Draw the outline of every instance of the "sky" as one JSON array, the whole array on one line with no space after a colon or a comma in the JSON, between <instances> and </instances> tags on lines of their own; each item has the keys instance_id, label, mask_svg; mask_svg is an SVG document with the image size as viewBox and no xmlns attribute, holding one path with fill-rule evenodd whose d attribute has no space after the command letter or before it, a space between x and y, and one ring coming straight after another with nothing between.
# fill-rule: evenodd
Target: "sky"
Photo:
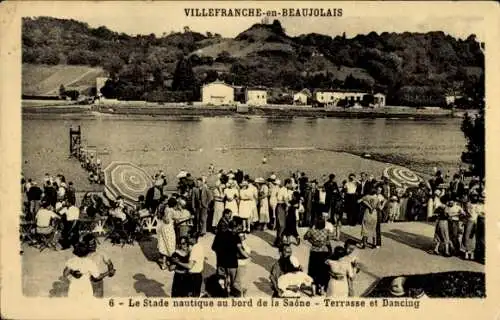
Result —
<instances>
[{"instance_id":1,"label":"sky","mask_svg":"<svg viewBox=\"0 0 500 320\"><path fill-rule=\"evenodd\" d=\"M342 17L283 17L279 18L288 35L293 36L310 33L318 33L333 36L345 33L349 37L374 31L378 33L387 32L417 32L442 31L455 37L464 39L471 34L476 34L479 40L483 41L487 30L483 17L486 10L477 10L477 4L450 2L429 3L425 1L412 3L386 2L272 2L219 2L215 1L197 2L81 2L21 2L17 8L17 13L22 16L48 16L71 19L86 22L92 27L105 26L109 29L133 35L154 33L158 36L173 31L182 31L184 26L189 26L191 30L203 33L207 32L218 33L225 37L233 37L252 25L261 21L262 17L234 18L198 17L186 17L184 8L260 8L264 10L275 9L281 12L281 8L342 8Z\"/></svg>"}]
</instances>

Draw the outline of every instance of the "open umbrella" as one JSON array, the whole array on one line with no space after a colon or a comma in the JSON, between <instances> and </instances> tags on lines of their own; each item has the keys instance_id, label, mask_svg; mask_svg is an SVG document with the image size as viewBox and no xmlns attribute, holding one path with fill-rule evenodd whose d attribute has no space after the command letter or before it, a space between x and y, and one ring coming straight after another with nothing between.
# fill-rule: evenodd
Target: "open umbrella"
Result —
<instances>
[{"instance_id":1,"label":"open umbrella","mask_svg":"<svg viewBox=\"0 0 500 320\"><path fill-rule=\"evenodd\" d=\"M133 163L121 161L114 161L104 169L105 189L106 195L114 201L119 195L124 199L124 203L134 208L140 195L145 195L149 188L153 186L153 182L148 173L144 170Z\"/></svg>"},{"instance_id":2,"label":"open umbrella","mask_svg":"<svg viewBox=\"0 0 500 320\"><path fill-rule=\"evenodd\" d=\"M409 187L418 187L419 183L423 181L421 177L416 174L412 171L406 168L394 166L390 166L384 169L384 176L386 177L393 183L398 187L405 185Z\"/></svg>"}]
</instances>

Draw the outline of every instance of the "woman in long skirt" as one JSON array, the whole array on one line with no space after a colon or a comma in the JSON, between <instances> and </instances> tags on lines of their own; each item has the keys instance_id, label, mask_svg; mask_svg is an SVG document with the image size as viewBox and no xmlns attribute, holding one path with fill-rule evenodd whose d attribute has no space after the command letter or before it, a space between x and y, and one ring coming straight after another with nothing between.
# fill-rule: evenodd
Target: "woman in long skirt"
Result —
<instances>
[{"instance_id":1,"label":"woman in long skirt","mask_svg":"<svg viewBox=\"0 0 500 320\"><path fill-rule=\"evenodd\" d=\"M283 236L287 238L289 243L291 243L291 237L294 237L297 245L300 245L300 239L297 228L297 220L298 212L300 205L300 193L296 190L293 194L293 198L290 202L290 205L288 206L285 221L285 227L283 232Z\"/></svg>"},{"instance_id":2,"label":"woman in long skirt","mask_svg":"<svg viewBox=\"0 0 500 320\"><path fill-rule=\"evenodd\" d=\"M360 199L359 202L363 208L363 213L361 233L362 241L362 248L366 247L368 243L368 240L371 240L372 248L375 248L377 244L376 241L378 220L379 216L378 212L379 206L379 200L376 194L376 189L372 189L369 195L367 195Z\"/></svg>"},{"instance_id":3,"label":"woman in long skirt","mask_svg":"<svg viewBox=\"0 0 500 320\"><path fill-rule=\"evenodd\" d=\"M269 181L269 209L270 225L270 229L274 230L276 225L276 210L278 201L277 198L278 194L279 186L276 182L275 177L272 176Z\"/></svg>"},{"instance_id":4,"label":"woman in long skirt","mask_svg":"<svg viewBox=\"0 0 500 320\"><path fill-rule=\"evenodd\" d=\"M330 278L326 295L328 297L332 297L345 298L349 297L349 288L348 279L352 279L355 275L354 270L349 260L350 259L343 259L346 255L346 250L341 246L335 248L331 259L326 260L325 262L329 269Z\"/></svg>"},{"instance_id":5,"label":"woman in long skirt","mask_svg":"<svg viewBox=\"0 0 500 320\"><path fill-rule=\"evenodd\" d=\"M462 240L465 251L465 260L474 260L474 252L476 248L476 232L478 216L484 213L484 208L483 204L479 203L478 195L471 195L470 201L466 207L466 212L467 216L463 238Z\"/></svg>"},{"instance_id":6,"label":"woman in long skirt","mask_svg":"<svg viewBox=\"0 0 500 320\"><path fill-rule=\"evenodd\" d=\"M212 226L215 231L216 226L217 228L218 223L222 217L222 214L225 207L224 206L224 193L225 185L219 182L213 192L214 198L214 211L212 221Z\"/></svg>"},{"instance_id":7,"label":"woman in long skirt","mask_svg":"<svg viewBox=\"0 0 500 320\"><path fill-rule=\"evenodd\" d=\"M445 213L444 206L440 206L434 210L434 214L438 217L437 218L434 237L435 247L432 253L439 255L440 253L439 249L442 244L445 248L445 255L449 257L450 251L450 239L448 225L448 218Z\"/></svg>"},{"instance_id":8,"label":"woman in long skirt","mask_svg":"<svg viewBox=\"0 0 500 320\"><path fill-rule=\"evenodd\" d=\"M254 204L253 193L252 189L250 189L247 181L243 181L241 184L241 188L239 196L240 201L239 208L239 216L242 220L243 224L243 230L250 233L250 223L252 216L254 208Z\"/></svg>"},{"instance_id":9,"label":"woman in long skirt","mask_svg":"<svg viewBox=\"0 0 500 320\"><path fill-rule=\"evenodd\" d=\"M225 204L225 209L230 209L234 217L239 215L238 201L239 197L239 192L237 188L236 187L236 181L232 180L228 182L228 187L224 190Z\"/></svg>"},{"instance_id":10,"label":"woman in long skirt","mask_svg":"<svg viewBox=\"0 0 500 320\"><path fill-rule=\"evenodd\" d=\"M167 264L168 260L172 255L175 251L176 247L176 237L173 217L175 208L177 206L177 202L174 198L170 198L167 203L167 206L164 210L161 219L158 224L157 232L158 248L160 255L161 253L160 264L160 268L163 270L167 269L168 265Z\"/></svg>"},{"instance_id":11,"label":"woman in long skirt","mask_svg":"<svg viewBox=\"0 0 500 320\"><path fill-rule=\"evenodd\" d=\"M259 208L259 221L261 230L263 230L268 223L270 222L269 211L269 188L265 183L264 179L263 178L259 178L255 180L257 181L255 182L259 184L259 202L258 200Z\"/></svg>"},{"instance_id":12,"label":"woman in long skirt","mask_svg":"<svg viewBox=\"0 0 500 320\"><path fill-rule=\"evenodd\" d=\"M329 278L328 273L328 267L325 262L331 253L331 248L330 241L332 240L333 236L329 230L325 227L326 221L323 219L316 219L315 226L309 229L304 236L304 240L311 243L311 248L309 256L308 270L308 274L313 280L316 287L316 294L321 296L327 286Z\"/></svg>"},{"instance_id":13,"label":"woman in long skirt","mask_svg":"<svg viewBox=\"0 0 500 320\"><path fill-rule=\"evenodd\" d=\"M248 187L250 191L251 189L252 195L252 213L249 221L251 225L252 224L258 224L259 222L258 199L259 201L259 190L257 186L254 181L250 180L248 181L249 185Z\"/></svg>"}]
</instances>

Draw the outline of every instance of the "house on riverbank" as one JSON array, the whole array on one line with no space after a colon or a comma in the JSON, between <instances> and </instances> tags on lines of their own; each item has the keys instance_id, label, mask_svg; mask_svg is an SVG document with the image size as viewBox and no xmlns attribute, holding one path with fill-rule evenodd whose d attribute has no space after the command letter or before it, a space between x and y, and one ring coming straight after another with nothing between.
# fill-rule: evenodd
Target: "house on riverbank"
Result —
<instances>
[{"instance_id":1,"label":"house on riverbank","mask_svg":"<svg viewBox=\"0 0 500 320\"><path fill-rule=\"evenodd\" d=\"M306 88L298 92L293 95L293 104L296 105L307 105L312 96L312 95L309 89Z\"/></svg>"},{"instance_id":2,"label":"house on riverbank","mask_svg":"<svg viewBox=\"0 0 500 320\"><path fill-rule=\"evenodd\" d=\"M248 87L250 88L246 88L245 95L245 102L247 105L254 106L259 106L266 105L267 103L267 89L262 87Z\"/></svg>"},{"instance_id":3,"label":"house on riverbank","mask_svg":"<svg viewBox=\"0 0 500 320\"><path fill-rule=\"evenodd\" d=\"M314 91L313 98L316 104L322 106L333 107L340 106L339 103L343 102L347 105L352 105L361 104L364 98L369 93L355 90L328 89L319 89Z\"/></svg>"},{"instance_id":4,"label":"house on riverbank","mask_svg":"<svg viewBox=\"0 0 500 320\"><path fill-rule=\"evenodd\" d=\"M203 85L202 90L202 103L205 105L214 105L218 106L225 105L229 105L234 103L234 87L222 81L214 81L214 82Z\"/></svg>"}]
</instances>

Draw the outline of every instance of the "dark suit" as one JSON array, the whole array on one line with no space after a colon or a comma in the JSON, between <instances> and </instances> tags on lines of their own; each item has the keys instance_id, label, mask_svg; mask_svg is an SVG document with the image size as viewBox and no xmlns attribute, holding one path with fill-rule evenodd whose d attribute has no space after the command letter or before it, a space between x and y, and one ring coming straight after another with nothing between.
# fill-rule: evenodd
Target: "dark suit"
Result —
<instances>
[{"instance_id":1,"label":"dark suit","mask_svg":"<svg viewBox=\"0 0 500 320\"><path fill-rule=\"evenodd\" d=\"M205 234L207 231L207 229L208 209L213 197L212 196L212 192L211 192L206 184L203 184L199 190L200 190L199 195L200 195L199 202L199 216L200 214L199 230L201 234Z\"/></svg>"},{"instance_id":2,"label":"dark suit","mask_svg":"<svg viewBox=\"0 0 500 320\"><path fill-rule=\"evenodd\" d=\"M452 194L452 196L460 199L462 198L465 192L465 188L463 183L460 181L451 181L450 184L450 190Z\"/></svg>"},{"instance_id":3,"label":"dark suit","mask_svg":"<svg viewBox=\"0 0 500 320\"><path fill-rule=\"evenodd\" d=\"M146 194L145 201L146 207L150 212L155 213L158 206L160 202L160 198L156 197L155 199L155 188L160 194L161 195L163 190L157 187L153 186L148 190Z\"/></svg>"}]
</instances>

